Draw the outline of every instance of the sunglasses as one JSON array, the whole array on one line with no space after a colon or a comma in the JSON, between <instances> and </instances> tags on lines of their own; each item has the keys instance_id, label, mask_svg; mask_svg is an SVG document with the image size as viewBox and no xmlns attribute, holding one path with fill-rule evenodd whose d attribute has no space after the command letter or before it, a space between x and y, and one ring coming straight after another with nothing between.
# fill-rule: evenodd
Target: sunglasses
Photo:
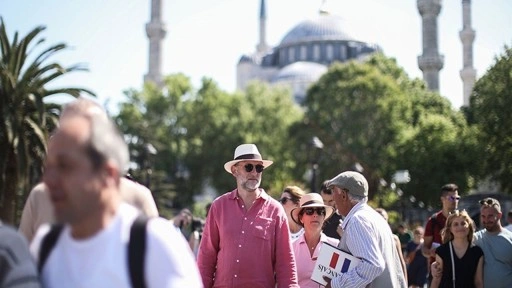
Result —
<instances>
[{"instance_id":1,"label":"sunglasses","mask_svg":"<svg viewBox=\"0 0 512 288\"><path fill-rule=\"evenodd\" d=\"M495 204L496 204L494 200L492 199L482 199L484 200L480 200L479 203L481 205L487 205L491 206Z\"/></svg>"},{"instance_id":2,"label":"sunglasses","mask_svg":"<svg viewBox=\"0 0 512 288\"><path fill-rule=\"evenodd\" d=\"M304 214L311 216L312 215L316 212L319 216L326 215L326 209L323 207L318 207L314 208L312 207L308 207L303 209Z\"/></svg>"},{"instance_id":3,"label":"sunglasses","mask_svg":"<svg viewBox=\"0 0 512 288\"><path fill-rule=\"evenodd\" d=\"M248 173L252 172L254 167L257 173L261 173L264 169L264 166L260 164L255 165L251 164L246 164L245 166L244 164L245 171Z\"/></svg>"},{"instance_id":4,"label":"sunglasses","mask_svg":"<svg viewBox=\"0 0 512 288\"><path fill-rule=\"evenodd\" d=\"M459 196L448 196L448 199L452 202L459 201L461 197Z\"/></svg>"},{"instance_id":5,"label":"sunglasses","mask_svg":"<svg viewBox=\"0 0 512 288\"><path fill-rule=\"evenodd\" d=\"M290 198L284 197L280 199L279 198L279 202L283 205L284 205L288 202L286 201L292 201L292 199Z\"/></svg>"}]
</instances>

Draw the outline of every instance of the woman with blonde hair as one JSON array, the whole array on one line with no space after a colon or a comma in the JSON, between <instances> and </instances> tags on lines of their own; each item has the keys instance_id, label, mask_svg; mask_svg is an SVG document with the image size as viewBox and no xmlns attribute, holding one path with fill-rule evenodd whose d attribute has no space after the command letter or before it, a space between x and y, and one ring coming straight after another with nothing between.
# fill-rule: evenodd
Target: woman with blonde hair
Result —
<instances>
[{"instance_id":1,"label":"woman with blonde hair","mask_svg":"<svg viewBox=\"0 0 512 288\"><path fill-rule=\"evenodd\" d=\"M283 191L279 200L285 210L288 220L289 227L291 240L293 241L304 233L303 227L292 221L291 216L291 210L299 206L300 198L306 193L302 189L297 186L287 186Z\"/></svg>"},{"instance_id":2,"label":"woman with blonde hair","mask_svg":"<svg viewBox=\"0 0 512 288\"><path fill-rule=\"evenodd\" d=\"M483 252L481 248L473 244L473 235L475 231L475 227L474 223L465 210L461 211L456 210L448 216L445 227L441 232L443 244L436 249L436 261L440 267L442 274L438 275L434 273L431 287L435 288L439 287L468 288L476 287L483 288Z\"/></svg>"}]
</instances>

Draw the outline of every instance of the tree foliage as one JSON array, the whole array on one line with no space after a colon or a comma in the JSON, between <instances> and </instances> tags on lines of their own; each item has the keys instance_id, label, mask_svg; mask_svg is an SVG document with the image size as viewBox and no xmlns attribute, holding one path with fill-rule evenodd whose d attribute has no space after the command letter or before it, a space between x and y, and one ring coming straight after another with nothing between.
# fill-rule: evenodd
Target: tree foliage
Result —
<instances>
[{"instance_id":1,"label":"tree foliage","mask_svg":"<svg viewBox=\"0 0 512 288\"><path fill-rule=\"evenodd\" d=\"M192 205L193 197L208 189L220 194L233 189L235 185L233 177L224 171L223 164L232 159L235 147L243 143L256 143L264 157L275 160L277 164L266 171L263 180L263 186L269 191L281 191L283 185L293 180L292 171L294 161L284 160L293 157L287 141L289 126L302 118L302 110L293 102L289 91L281 88L272 88L265 84L254 83L248 87L246 91L230 94L220 90L215 82L208 78L203 79L201 87L196 91L191 87L189 79L181 74L167 76L164 89L160 90L150 84L146 84L142 92L131 90L126 93L128 101L120 106L120 112L116 118L130 145L136 168L140 170L139 177L143 183L147 156L144 146L149 142L156 147L157 155L153 159L152 189L157 198L161 210Z\"/></svg>"},{"instance_id":2,"label":"tree foliage","mask_svg":"<svg viewBox=\"0 0 512 288\"><path fill-rule=\"evenodd\" d=\"M469 121L476 126L479 133L479 143L482 151L481 160L484 163L486 174L499 183L504 192L512 193L512 115L509 108L512 107L512 99L511 95L512 87L512 48L506 46L504 53L495 58L495 62L491 67L475 84L474 88L470 101L470 108L468 108Z\"/></svg>"},{"instance_id":3,"label":"tree foliage","mask_svg":"<svg viewBox=\"0 0 512 288\"><path fill-rule=\"evenodd\" d=\"M352 62L334 65L329 70L309 91L306 101L307 110L305 124L309 133L314 133L325 143L324 156L321 165L323 178L329 178L344 170L355 170L355 165L359 164L370 183L370 198L386 190L380 183L389 183L395 171L406 169L411 173L411 182L400 185L406 196L413 195L419 200L428 204L437 204L439 187L448 182L454 182L461 186L464 192L470 186L471 164L476 160L460 151L474 151L474 139L475 133L468 128L462 114L452 109L448 101L436 93L429 92L421 81L409 79L403 69L397 66L395 61L380 55L375 55L364 62Z\"/></svg>"},{"instance_id":4,"label":"tree foliage","mask_svg":"<svg viewBox=\"0 0 512 288\"><path fill-rule=\"evenodd\" d=\"M82 66L77 65L66 68L57 63L47 63L52 56L67 47L65 44L58 44L45 48L37 55L33 55L44 42L43 38L38 38L45 28L41 26L32 30L25 37L19 38L17 31L11 41L8 36L6 27L2 19L0 23L0 47L1 51L0 66L0 108L2 120L0 125L0 217L7 222L14 223L19 209L24 202L26 194L39 178L41 174L42 164L46 151L46 144L49 131L55 127L59 110L59 105L44 102L47 97L63 93L76 97L82 92L92 93L85 89L79 88L47 88L50 84L69 72L85 70Z\"/></svg>"}]
</instances>

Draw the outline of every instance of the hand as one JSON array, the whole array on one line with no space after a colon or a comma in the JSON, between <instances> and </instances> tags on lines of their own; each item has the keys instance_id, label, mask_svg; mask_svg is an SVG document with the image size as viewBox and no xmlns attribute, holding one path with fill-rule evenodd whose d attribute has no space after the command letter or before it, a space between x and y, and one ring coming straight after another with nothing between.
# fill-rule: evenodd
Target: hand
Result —
<instances>
[{"instance_id":1,"label":"hand","mask_svg":"<svg viewBox=\"0 0 512 288\"><path fill-rule=\"evenodd\" d=\"M442 276L442 269L441 264L440 266L438 262L433 262L431 265L431 273L434 279L435 278L441 278Z\"/></svg>"},{"instance_id":2,"label":"hand","mask_svg":"<svg viewBox=\"0 0 512 288\"><path fill-rule=\"evenodd\" d=\"M327 288L331 288L331 283L330 285L331 281L331 278L327 277L328 276L323 276L324 281L328 282L327 283L325 287Z\"/></svg>"},{"instance_id":3,"label":"hand","mask_svg":"<svg viewBox=\"0 0 512 288\"><path fill-rule=\"evenodd\" d=\"M341 223L340 226L339 224L336 231L338 234L339 236L340 234L340 238L341 237L344 231L343 230L341 227Z\"/></svg>"}]
</instances>

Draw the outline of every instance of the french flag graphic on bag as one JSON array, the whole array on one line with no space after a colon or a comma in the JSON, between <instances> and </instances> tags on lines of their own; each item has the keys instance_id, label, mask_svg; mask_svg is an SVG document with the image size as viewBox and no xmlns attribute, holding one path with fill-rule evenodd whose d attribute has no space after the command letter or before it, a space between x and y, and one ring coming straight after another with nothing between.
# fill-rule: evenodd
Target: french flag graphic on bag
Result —
<instances>
[{"instance_id":1,"label":"french flag graphic on bag","mask_svg":"<svg viewBox=\"0 0 512 288\"><path fill-rule=\"evenodd\" d=\"M352 269L359 264L360 260L348 253L328 243L323 242L321 248L317 261L316 261L314 270L311 279L316 282L320 284L325 286L327 283L323 280L323 276L325 276L332 279L332 278L337 277L340 273L344 273Z\"/></svg>"}]
</instances>

